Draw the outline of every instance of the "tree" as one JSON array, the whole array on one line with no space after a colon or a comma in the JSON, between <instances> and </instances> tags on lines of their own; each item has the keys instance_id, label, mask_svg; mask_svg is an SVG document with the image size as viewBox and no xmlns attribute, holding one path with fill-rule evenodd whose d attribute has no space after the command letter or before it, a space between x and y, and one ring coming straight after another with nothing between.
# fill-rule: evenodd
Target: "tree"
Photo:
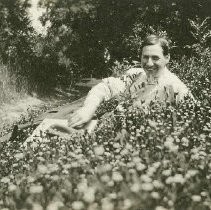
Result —
<instances>
[{"instance_id":1,"label":"tree","mask_svg":"<svg viewBox=\"0 0 211 210\"><path fill-rule=\"evenodd\" d=\"M0 36L2 41L0 47L1 57L4 63L8 63L27 62L27 57L32 54L33 36L34 31L32 27L27 13L27 9L30 5L27 0L4 0L0 2L1 19L0 20Z\"/></svg>"},{"instance_id":2,"label":"tree","mask_svg":"<svg viewBox=\"0 0 211 210\"><path fill-rule=\"evenodd\" d=\"M131 60L138 59L141 42L146 35L150 33L156 33L165 32L172 41L173 47L173 53L174 57L180 57L185 54L190 54L190 50L184 46L194 44L195 40L191 32L191 25L189 20L198 17L202 18L209 14L205 7L210 5L209 0L186 0L122 0L73 0L69 1L61 0L53 0L49 1L45 1L40 1L42 6L45 6L47 11L42 18L43 23L50 21L51 25L48 30L47 38L48 45L48 49L61 65L65 66L64 70L67 71L70 69L71 74L81 76L88 76L91 74L96 77L109 76L109 68L113 65L116 60L121 61L125 58ZM110 57L109 62L105 61L105 52L109 52ZM77 67L73 68L65 63L74 63ZM203 11L207 11L204 15ZM210 22L207 24L210 26Z\"/></svg>"}]
</instances>

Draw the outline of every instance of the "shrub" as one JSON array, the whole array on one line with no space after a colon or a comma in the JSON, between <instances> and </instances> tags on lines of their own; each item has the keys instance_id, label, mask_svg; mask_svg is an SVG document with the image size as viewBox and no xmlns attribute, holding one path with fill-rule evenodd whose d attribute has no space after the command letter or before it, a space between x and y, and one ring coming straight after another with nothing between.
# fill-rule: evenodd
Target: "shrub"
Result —
<instances>
[{"instance_id":1,"label":"shrub","mask_svg":"<svg viewBox=\"0 0 211 210\"><path fill-rule=\"evenodd\" d=\"M95 130L92 134L75 132L70 135L52 136L46 135L36 138L27 144L22 144L34 128L21 131L18 136L10 141L1 143L0 153L1 157L0 163L1 171L0 190L1 208L15 209L20 208L31 208L82 209L172 209L180 210L184 209L200 209L208 210L211 203L210 196L211 160L210 151L211 147L210 140L211 119L210 104L210 93L201 94L197 88L189 85L196 99L203 99L194 102L188 97L184 102L177 104L161 104L152 102L148 108L134 107L130 97L125 95L107 102L99 108L98 113L101 117ZM198 78L202 77L194 71L200 66L195 60L189 60L185 64L185 58L183 63L179 64L174 63L174 72L177 66L181 67L179 72L182 76L186 69L190 69L184 78L190 84L200 84ZM204 72L209 70L204 68Z\"/></svg>"}]
</instances>

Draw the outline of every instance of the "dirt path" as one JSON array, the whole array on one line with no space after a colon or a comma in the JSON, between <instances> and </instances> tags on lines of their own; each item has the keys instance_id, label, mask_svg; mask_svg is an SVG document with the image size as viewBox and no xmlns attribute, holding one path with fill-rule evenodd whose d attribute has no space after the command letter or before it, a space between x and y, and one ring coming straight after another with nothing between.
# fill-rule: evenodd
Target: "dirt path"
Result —
<instances>
[{"instance_id":1,"label":"dirt path","mask_svg":"<svg viewBox=\"0 0 211 210\"><path fill-rule=\"evenodd\" d=\"M37 108L42 105L41 104L45 103L45 102L41 100L34 97L29 96L25 98L18 101L14 101L9 104L4 104L4 105L0 107L0 123L6 124L10 124L18 120L21 116L22 115L26 114L28 109L33 108L33 109Z\"/></svg>"},{"instance_id":2,"label":"dirt path","mask_svg":"<svg viewBox=\"0 0 211 210\"><path fill-rule=\"evenodd\" d=\"M11 127L13 127L14 123L17 123L22 116L27 116L30 112L30 110L45 111L47 106L47 109L51 109L55 107L59 107L62 106L60 111L59 114L60 114L66 111L66 109L63 105L70 103L86 95L89 89L93 86L97 84L101 80L92 79L91 80L87 80L84 84L83 82L78 84L78 86L77 90L73 89L68 93L60 91L59 92L55 94L55 98L49 98L39 99L35 97L28 96L18 101L14 101L9 104L5 104L1 106L0 107L0 136L4 135L6 133L12 129ZM45 107L44 109L42 108Z\"/></svg>"}]
</instances>

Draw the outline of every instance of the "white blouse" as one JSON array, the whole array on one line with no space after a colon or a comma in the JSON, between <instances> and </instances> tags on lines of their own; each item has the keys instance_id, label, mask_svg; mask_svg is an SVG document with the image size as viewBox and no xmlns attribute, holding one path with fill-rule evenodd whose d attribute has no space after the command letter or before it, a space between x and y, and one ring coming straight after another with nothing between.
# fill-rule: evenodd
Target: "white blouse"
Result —
<instances>
[{"instance_id":1,"label":"white blouse","mask_svg":"<svg viewBox=\"0 0 211 210\"><path fill-rule=\"evenodd\" d=\"M146 74L142 68L133 68L129 70L120 78L110 77L103 79L102 82L97 85L90 90L84 103L84 106L86 107L94 106L100 104L104 100L108 100L115 96L128 90L136 99L133 103L139 103L139 102L147 104L153 100L163 101L174 100L178 103L178 102L183 100L186 95L190 95L193 98L188 88L176 75L170 72L166 67L159 78L149 78Z\"/></svg>"}]
</instances>

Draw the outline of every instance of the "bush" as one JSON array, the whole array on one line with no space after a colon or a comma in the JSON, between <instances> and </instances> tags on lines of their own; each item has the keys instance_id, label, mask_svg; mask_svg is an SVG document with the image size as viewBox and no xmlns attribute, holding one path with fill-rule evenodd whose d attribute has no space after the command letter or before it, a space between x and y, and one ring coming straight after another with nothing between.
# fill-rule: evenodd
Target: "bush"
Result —
<instances>
[{"instance_id":1,"label":"bush","mask_svg":"<svg viewBox=\"0 0 211 210\"><path fill-rule=\"evenodd\" d=\"M179 1L175 3L163 1L139 4L133 4L130 16L136 25L134 30L135 36L127 39L133 26L131 22L125 27L123 19L119 19L118 25L112 24L103 17L117 18L124 14L130 2L117 1L109 5L102 0L76 3L60 1L46 2L52 10L48 10L53 24L46 39L40 39L41 49L34 52L32 61L32 68L22 68L26 72L30 72L42 85L43 90L46 80L51 87L55 84L63 85L64 77L71 80L84 74L86 62L83 60L89 61L96 58L96 62L90 63L87 69L94 69L97 76L104 69L104 65L98 66L104 58L105 47L109 48L111 55L107 67L112 66L112 62L117 61L111 70L117 77L125 72L131 65L127 60L136 58L140 40L136 39L136 34L143 32L144 27L152 26L153 30L162 31L164 27L170 30L166 32L176 44L177 60L172 61L169 68L180 77L189 87L197 101L186 98L184 102L177 104L160 104L153 101L148 108L141 107L134 107L130 95L121 96L104 103L97 111L97 115L100 119L94 132L90 134L83 132L76 132L69 135L54 136L43 133L38 137L26 143L25 141L35 128L32 126L19 132L15 130L11 139L0 144L0 207L5 209L100 209L104 210L123 209L175 210L198 209L206 210L210 209L211 203L211 140L211 130L210 59L209 36L200 37L205 25L199 19L198 24L187 20L193 18L192 10L188 13L191 4L200 14L199 5L190 0L188 4ZM102 33L96 33L103 22L107 24ZM21 120L31 122L34 116L34 112L26 118ZM191 33L191 26L196 29L187 43L187 38ZM36 70L42 65L41 73ZM118 13L112 13L118 6ZM172 17L170 8L174 8ZM129 57L131 51L132 58L122 60ZM99 11L103 10L102 17Z\"/></svg>"},{"instance_id":2,"label":"bush","mask_svg":"<svg viewBox=\"0 0 211 210\"><path fill-rule=\"evenodd\" d=\"M154 209L158 210L163 209L201 209L208 210L211 203L210 197L211 159L210 128L211 130L210 94L208 90L202 93L200 84L209 71L205 66L201 66L198 59L185 59L179 64L173 63L172 67L174 71L179 67L177 71L184 80L190 84L190 88L196 99L201 99L194 102L188 97L184 102L177 104L167 104L151 103L147 109L133 107L132 99L127 95L108 101L99 108L98 113L101 117L97 127L92 134L82 133L73 133L68 136L51 136L43 134L26 145L22 144L34 128L30 128L19 133L18 137L1 144L1 158L0 162L1 172L0 188L1 208L18 209L26 208L53 209ZM195 70L201 67L202 74L198 74ZM210 77L207 76L205 85L210 83Z\"/></svg>"}]
</instances>

